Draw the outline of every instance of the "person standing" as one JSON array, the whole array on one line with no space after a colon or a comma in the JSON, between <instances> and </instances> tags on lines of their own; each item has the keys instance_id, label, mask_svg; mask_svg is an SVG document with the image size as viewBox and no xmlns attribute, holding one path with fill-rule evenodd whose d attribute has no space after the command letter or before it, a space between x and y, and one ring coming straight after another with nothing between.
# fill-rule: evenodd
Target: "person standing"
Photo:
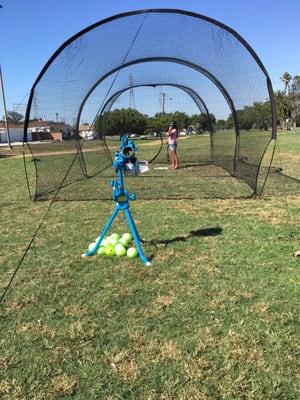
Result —
<instances>
[{"instance_id":1,"label":"person standing","mask_svg":"<svg viewBox=\"0 0 300 400\"><path fill-rule=\"evenodd\" d=\"M177 152L177 140L178 134L177 123L174 121L172 121L169 126L168 133L167 131L168 143L168 147L170 155L170 160L171 164L169 168L174 169L178 169L179 167L179 162Z\"/></svg>"}]
</instances>

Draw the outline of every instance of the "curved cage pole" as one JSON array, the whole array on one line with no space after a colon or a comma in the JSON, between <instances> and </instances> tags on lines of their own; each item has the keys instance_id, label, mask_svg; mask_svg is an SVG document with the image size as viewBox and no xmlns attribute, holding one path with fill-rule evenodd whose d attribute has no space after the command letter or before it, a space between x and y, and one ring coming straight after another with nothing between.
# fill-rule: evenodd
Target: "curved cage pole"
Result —
<instances>
[{"instance_id":1,"label":"curved cage pole","mask_svg":"<svg viewBox=\"0 0 300 400\"><path fill-rule=\"evenodd\" d=\"M276 122L277 120L276 105L271 81L269 77L267 77L267 84L270 95L270 102L272 114L272 137L266 147L260 159L257 171L255 183L255 195L257 195L260 197L263 195L264 189L266 185L269 175L273 162L276 148L277 132L277 127ZM274 141L274 145L272 153L272 156L269 164L267 173L263 183L262 188L259 193L257 193L257 189L259 176L262 165L263 159L268 149L272 142L273 141Z\"/></svg>"},{"instance_id":2,"label":"curved cage pole","mask_svg":"<svg viewBox=\"0 0 300 400\"><path fill-rule=\"evenodd\" d=\"M102 100L104 104L117 85L119 90L118 70L135 64L159 61L173 63L171 70L179 77L178 82L190 87L201 94L202 88L200 76L192 72L185 74L185 67L193 69L209 79L213 86L207 82L210 92L206 98L215 101L209 96L215 94L216 107L224 107L226 114L221 111L217 114L226 120L229 111L233 120L230 142L226 137L211 134L211 160L226 170L233 176L241 178L253 188L258 173L265 148L269 139L268 135L261 135L258 142L240 134L239 121L243 122L238 111L259 103L270 102L269 114L272 120L272 139L276 139L276 112L272 84L265 68L258 56L248 43L235 31L226 25L209 17L183 10L158 8L125 12L99 21L77 33L66 41L54 52L40 72L32 87L28 101L24 126L24 142L28 142L28 126L36 115L46 121L54 121L56 112L61 112L62 121L78 130L81 113L85 103L95 88L109 75L113 80ZM56 158L43 158L35 166L40 176L36 193L44 197L57 187L69 160L61 156L61 167L54 176L52 172L58 165ZM78 155L69 177L68 184L88 175L92 157L87 158L82 152L80 141L65 146ZM160 76L177 83L176 76L170 79L164 66L156 65L151 71L152 81L163 81ZM99 163L107 166L112 160L104 136L102 142L104 148ZM145 73L140 75L140 84L146 84L150 74ZM28 143L35 158L39 151ZM104 109L98 105L96 116ZM64 155L64 146L55 146L63 151L59 154ZM177 26L176 30L170 30L168 26ZM194 33L195 43L189 41ZM115 45L117 51L110 52ZM223 97L218 105L220 93ZM184 66L176 68L175 63ZM136 69L143 73L143 67ZM197 80L193 87L194 76ZM159 75L161 70L166 75ZM205 154L209 156L208 147ZM214 142L216 149L213 155Z\"/></svg>"},{"instance_id":3,"label":"curved cage pole","mask_svg":"<svg viewBox=\"0 0 300 400\"><path fill-rule=\"evenodd\" d=\"M255 189L253 195L253 197L262 197L265 188L269 175L272 165L275 153L276 147L276 139L271 138L269 142L264 151L258 166L255 183ZM258 193L258 182L260 173L262 166L262 164L264 157L272 143L273 141L273 146L272 155L269 164L267 168L267 172L263 181L263 183L260 191Z\"/></svg>"},{"instance_id":4,"label":"curved cage pole","mask_svg":"<svg viewBox=\"0 0 300 400\"><path fill-rule=\"evenodd\" d=\"M190 96L195 103L201 113L202 113L201 106L202 106L204 110L207 115L210 129L210 153L211 163L213 163L213 133L214 133L210 115L207 107L204 101L197 92L186 86L178 84L166 83L160 83L152 84L144 84L129 86L117 92L110 97L103 106L98 114L100 118L103 113L110 111L110 110L114 103L122 94L131 88L147 87L166 86L175 87L182 90ZM161 148L160 149L156 156L149 162L153 162L160 152Z\"/></svg>"},{"instance_id":5,"label":"curved cage pole","mask_svg":"<svg viewBox=\"0 0 300 400\"><path fill-rule=\"evenodd\" d=\"M205 69L198 65L181 59L168 57L152 57L150 58L140 59L129 62L115 68L110 71L96 81L89 90L83 100L79 108L77 115L77 119L76 123L77 131L79 128L80 120L83 108L86 102L96 88L107 78L117 72L123 69L132 65L143 63L156 61L167 62L173 62L193 69L199 72L210 80L219 90L222 94L226 101L231 111L233 119L236 138L236 142L234 155L233 166L233 175L235 175L239 153L239 125L236 111L233 100L225 88L221 83L215 76ZM211 161L213 161L213 138L211 135L211 154ZM101 107L93 120L96 120L97 115L104 109Z\"/></svg>"},{"instance_id":6,"label":"curved cage pole","mask_svg":"<svg viewBox=\"0 0 300 400\"><path fill-rule=\"evenodd\" d=\"M105 112L110 111L110 109L114 103L118 98L121 95L128 90L132 88L147 87L166 86L175 87L182 90L188 94L193 100L201 112L202 112L200 105L202 105L208 117L210 128L210 133L213 134L213 129L208 109L205 103L198 93L190 88L186 86L180 84L166 83L158 83L152 84L148 84L142 84L130 86L122 89L115 93L109 98L101 109L98 115L102 115L104 111Z\"/></svg>"},{"instance_id":7,"label":"curved cage pole","mask_svg":"<svg viewBox=\"0 0 300 400\"><path fill-rule=\"evenodd\" d=\"M239 125L236 111L233 100L225 88L219 80L210 72L204 68L198 65L188 61L181 59L173 57L149 57L135 60L125 63L111 70L98 79L87 92L78 109L76 125L77 129L79 128L80 120L82 111L85 104L88 99L92 93L99 85L102 82L111 75L119 71L132 65L149 62L156 62L156 61L177 63L193 69L199 72L210 80L219 90L222 94L226 101L232 113L236 135L239 136Z\"/></svg>"},{"instance_id":8,"label":"curved cage pole","mask_svg":"<svg viewBox=\"0 0 300 400\"><path fill-rule=\"evenodd\" d=\"M28 143L24 142L23 145L23 161L25 173L27 187L30 200L34 201L35 197L36 197L37 179L37 172L36 163L32 152L30 146L28 146ZM35 180L34 193L31 192L29 180L28 175L28 169L26 163L26 154L25 145L30 154L32 163L33 162L34 162L35 178Z\"/></svg>"}]
</instances>

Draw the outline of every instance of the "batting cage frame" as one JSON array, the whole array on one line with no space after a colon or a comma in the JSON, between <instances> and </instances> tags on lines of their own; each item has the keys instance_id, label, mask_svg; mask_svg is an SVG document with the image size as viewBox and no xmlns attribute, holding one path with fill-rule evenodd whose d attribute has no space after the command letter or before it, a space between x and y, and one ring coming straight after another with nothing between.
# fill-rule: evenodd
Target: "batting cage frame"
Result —
<instances>
[{"instance_id":1,"label":"batting cage frame","mask_svg":"<svg viewBox=\"0 0 300 400\"><path fill-rule=\"evenodd\" d=\"M189 174L170 178L170 187L175 179L182 179L184 184L190 179L190 187L195 189L203 173L195 170L195 164L213 166L227 172L228 176L236 178L247 184L249 195L261 195L262 188L259 184L263 158L277 138L275 102L271 80L259 57L252 48L235 30L216 20L193 12L176 9L146 9L123 13L104 19L84 29L66 41L50 58L41 71L32 87L27 106L24 128L24 159L28 185L32 199L43 200L52 197L57 191L61 191L60 199L103 199L110 198L103 185L111 175L112 155L116 146L112 140L108 142L104 131L99 128L121 97L128 91L158 87L171 88L182 91L209 120L206 135L197 135L190 141L191 147L181 157L181 167L191 166ZM142 190L137 192L140 198L168 197L176 199L176 193L171 193L167 184L163 184L168 178L156 170L150 177L161 185L161 192L151 195L152 184L146 185L147 178L140 178ZM32 140L34 121L53 122L49 135L38 143ZM93 146L80 138L80 123L85 120L94 129L98 125L97 138ZM146 156L151 163L167 164L167 158L160 156L163 140L160 132L153 146L153 152ZM262 128L255 122L247 131L243 127L243 118L250 113L254 107L262 107ZM218 132L210 115L216 115L221 120L226 118L231 121L231 126L224 132ZM62 140L58 142L51 137L51 129L58 129L58 125L63 126ZM270 170L270 164L262 172L264 183ZM90 185L85 182L96 177L99 183ZM206 152L205 156L196 155L201 146ZM201 190L191 193L192 197L201 197ZM219 197L217 189L206 197ZM128 85L128 77L134 74L135 80ZM96 109L90 106L91 99L95 99ZM228 196L236 196L233 186ZM103 191L96 189L99 185L103 187ZM32 162L28 161L28 149ZM182 191L177 197L184 197Z\"/></svg>"}]
</instances>

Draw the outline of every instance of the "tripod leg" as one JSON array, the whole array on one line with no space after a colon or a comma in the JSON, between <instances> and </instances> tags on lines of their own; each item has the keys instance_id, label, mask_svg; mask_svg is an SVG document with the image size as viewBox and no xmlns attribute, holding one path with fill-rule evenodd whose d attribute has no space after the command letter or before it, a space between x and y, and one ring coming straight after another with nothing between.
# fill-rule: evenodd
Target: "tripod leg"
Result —
<instances>
[{"instance_id":1,"label":"tripod leg","mask_svg":"<svg viewBox=\"0 0 300 400\"><path fill-rule=\"evenodd\" d=\"M130 212L128 208L123 210L124 213L127 218L129 227L133 236L138 252L139 256L141 260L146 266L150 266L151 264L150 260L146 258L143 252L143 250L141 246L140 241L139 235L132 217Z\"/></svg>"},{"instance_id":2,"label":"tripod leg","mask_svg":"<svg viewBox=\"0 0 300 400\"><path fill-rule=\"evenodd\" d=\"M94 254L98 249L107 232L112 224L119 210L119 208L120 207L116 206L113 212L103 230L101 234L97 240L93 249L88 251L82 255L82 257L95 255Z\"/></svg>"}]
</instances>

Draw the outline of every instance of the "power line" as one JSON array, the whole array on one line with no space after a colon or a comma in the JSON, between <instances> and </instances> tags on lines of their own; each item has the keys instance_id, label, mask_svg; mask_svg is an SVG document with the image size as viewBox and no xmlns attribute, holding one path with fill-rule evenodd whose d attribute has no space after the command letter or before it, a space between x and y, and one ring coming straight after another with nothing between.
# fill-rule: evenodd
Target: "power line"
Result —
<instances>
[{"instance_id":1,"label":"power line","mask_svg":"<svg viewBox=\"0 0 300 400\"><path fill-rule=\"evenodd\" d=\"M26 109L26 104L16 103L12 103L12 109L14 112L18 112L25 115Z\"/></svg>"}]
</instances>

